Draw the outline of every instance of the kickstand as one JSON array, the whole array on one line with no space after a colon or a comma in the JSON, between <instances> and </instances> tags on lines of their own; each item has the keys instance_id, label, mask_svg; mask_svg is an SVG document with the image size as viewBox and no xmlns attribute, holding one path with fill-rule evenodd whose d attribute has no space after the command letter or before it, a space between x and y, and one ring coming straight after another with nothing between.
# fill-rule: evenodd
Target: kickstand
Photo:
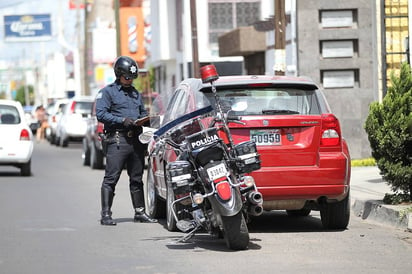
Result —
<instances>
[{"instance_id":1,"label":"kickstand","mask_svg":"<svg viewBox=\"0 0 412 274\"><path fill-rule=\"evenodd\" d=\"M177 242L183 242L183 243L187 241L193 237L196 231L200 229L202 227L198 225L195 228L183 236L181 239L177 240Z\"/></svg>"}]
</instances>

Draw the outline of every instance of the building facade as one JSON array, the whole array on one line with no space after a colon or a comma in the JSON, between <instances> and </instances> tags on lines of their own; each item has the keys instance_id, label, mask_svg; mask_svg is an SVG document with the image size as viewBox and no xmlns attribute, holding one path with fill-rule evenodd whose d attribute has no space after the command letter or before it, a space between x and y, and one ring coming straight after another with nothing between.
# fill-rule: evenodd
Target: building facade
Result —
<instances>
[{"instance_id":1,"label":"building facade","mask_svg":"<svg viewBox=\"0 0 412 274\"><path fill-rule=\"evenodd\" d=\"M369 104L378 99L378 48L375 4L371 1L363 1L353 0L341 1L313 0L311 1L297 1L297 41L298 60L297 67L299 74L309 76L318 83L323 90L332 110L338 117L341 123L342 132L348 143L352 158L369 157L371 153L368 138L363 126L369 112Z\"/></svg>"},{"instance_id":2,"label":"building facade","mask_svg":"<svg viewBox=\"0 0 412 274\"><path fill-rule=\"evenodd\" d=\"M286 75L308 76L318 83L325 94L332 110L340 120L343 134L348 143L353 159L371 157L370 145L364 127L371 102L381 100L385 93L389 73L396 72L401 62L408 60L409 52L408 0L391 1L387 0L365 1L353 0L342 1L318 0L285 0L285 10L286 24L284 60L279 62L275 47L275 33L274 28L275 0L248 1L232 0L234 1L202 0L196 2L196 34L200 64L214 63L221 75L240 74L273 74L277 63L284 63ZM152 36L151 57L148 61L156 70L157 92L175 86L181 79L194 76L192 71L193 33L191 22L190 1L176 0L169 1L151 0Z\"/></svg>"}]
</instances>

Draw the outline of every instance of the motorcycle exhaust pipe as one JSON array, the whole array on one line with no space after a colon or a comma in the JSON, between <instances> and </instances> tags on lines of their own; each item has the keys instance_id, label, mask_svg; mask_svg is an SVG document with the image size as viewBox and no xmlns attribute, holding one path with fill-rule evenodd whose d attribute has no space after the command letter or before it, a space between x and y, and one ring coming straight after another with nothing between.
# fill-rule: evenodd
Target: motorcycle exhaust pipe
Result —
<instances>
[{"instance_id":1,"label":"motorcycle exhaust pipe","mask_svg":"<svg viewBox=\"0 0 412 274\"><path fill-rule=\"evenodd\" d=\"M261 193L257 191L250 191L246 196L247 200L252 204L254 205L258 205L263 203L263 198Z\"/></svg>"},{"instance_id":2,"label":"motorcycle exhaust pipe","mask_svg":"<svg viewBox=\"0 0 412 274\"><path fill-rule=\"evenodd\" d=\"M263 213L263 209L262 204L259 204L255 205L250 205L248 208L248 214L252 215L253 216L259 216Z\"/></svg>"}]
</instances>

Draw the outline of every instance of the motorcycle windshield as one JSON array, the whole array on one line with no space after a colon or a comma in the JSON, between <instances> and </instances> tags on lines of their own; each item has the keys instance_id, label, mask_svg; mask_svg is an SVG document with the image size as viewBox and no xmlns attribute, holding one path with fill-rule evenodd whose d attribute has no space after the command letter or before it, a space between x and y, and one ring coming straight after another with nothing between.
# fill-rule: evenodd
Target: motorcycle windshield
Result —
<instances>
[{"instance_id":1,"label":"motorcycle windshield","mask_svg":"<svg viewBox=\"0 0 412 274\"><path fill-rule=\"evenodd\" d=\"M199 116L207 114L213 111L213 108L207 98L200 90L203 87L201 79L190 78L181 82L173 92L166 92L162 93L154 100L150 110L150 117L156 117L156 119L151 119L150 123L150 127L158 129L153 135L159 136L163 135L169 130L189 120Z\"/></svg>"}]
</instances>

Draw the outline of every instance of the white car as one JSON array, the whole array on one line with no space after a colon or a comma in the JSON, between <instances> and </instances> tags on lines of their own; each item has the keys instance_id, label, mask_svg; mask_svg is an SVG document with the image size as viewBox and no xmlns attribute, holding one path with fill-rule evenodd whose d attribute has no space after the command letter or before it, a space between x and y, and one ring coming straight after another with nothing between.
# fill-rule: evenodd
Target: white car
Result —
<instances>
[{"instance_id":1,"label":"white car","mask_svg":"<svg viewBox=\"0 0 412 274\"><path fill-rule=\"evenodd\" d=\"M56 131L56 145L64 147L67 147L70 141L77 141L81 142L86 134L87 124L87 119L91 114L94 98L87 96L81 97L75 97L70 99L64 107L60 119L57 124Z\"/></svg>"},{"instance_id":2,"label":"white car","mask_svg":"<svg viewBox=\"0 0 412 274\"><path fill-rule=\"evenodd\" d=\"M0 165L13 166L20 168L22 176L31 176L31 161L33 149L33 134L25 119L25 114L22 106L19 102L11 100L5 100L1 99L0 102Z\"/></svg>"}]
</instances>

